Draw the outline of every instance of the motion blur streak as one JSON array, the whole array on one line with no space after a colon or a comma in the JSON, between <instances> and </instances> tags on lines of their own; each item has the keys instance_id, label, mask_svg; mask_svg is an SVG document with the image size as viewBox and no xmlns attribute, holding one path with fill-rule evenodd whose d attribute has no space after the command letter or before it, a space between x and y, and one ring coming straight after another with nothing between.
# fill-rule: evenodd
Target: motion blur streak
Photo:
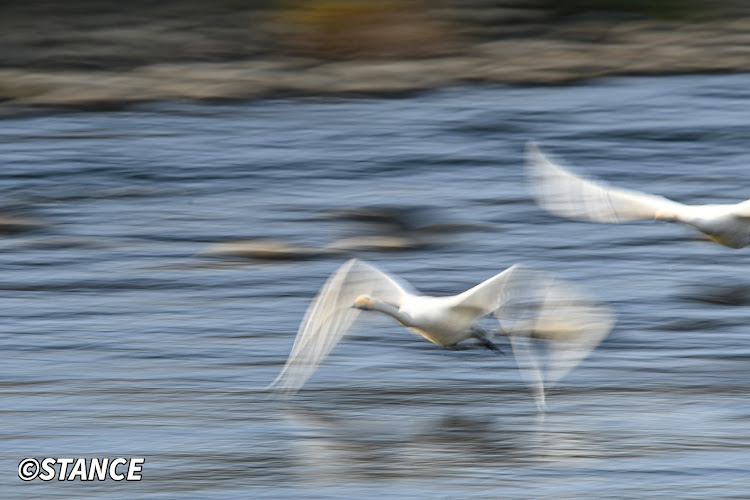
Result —
<instances>
[{"instance_id":1,"label":"motion blur streak","mask_svg":"<svg viewBox=\"0 0 750 500\"><path fill-rule=\"evenodd\" d=\"M226 104L150 104L119 112L65 113L4 119L0 135L0 190L6 210L41 224L1 240L0 429L3 494L13 499L62 498L384 498L636 498L745 497L748 490L750 343L750 280L745 273L749 254L700 240L680 226L640 221L607 226L551 216L534 203L524 175L524 144L531 139L586 174L626 189L638 189L680 201L725 203L748 198L750 75L611 79L560 88L460 88L395 99L285 99ZM210 258L196 254L220 242L268 238L304 248L321 248L343 238L377 235L381 225L322 217L326 213L354 213L375 205L426 213L422 226L444 222L465 224L466 230L439 244L356 255L385 268L429 295L458 294L512 263L523 263L584 285L613 308L619 320L611 334L549 393L547 420L538 422L533 398L511 356L498 357L481 348L447 351L404 332L392 319L371 314L334 350L289 406L269 399L261 390L283 366L303 312L323 282L345 259L339 254L280 260ZM146 458L143 481L126 484L21 482L14 468L24 457L134 456Z\"/></svg>"},{"instance_id":2,"label":"motion blur streak","mask_svg":"<svg viewBox=\"0 0 750 500\"><path fill-rule=\"evenodd\" d=\"M540 412L546 410L545 389L551 387L578 364L609 332L614 322L612 314L606 306L595 299L584 289L528 267L515 265L458 294L438 297L423 295L408 284L361 260L350 259L331 275L307 309L290 354L281 372L271 384L276 391L291 394L299 390L355 322L361 310L384 313L414 333L439 346L456 348L461 341L472 340L495 352L503 352L494 342L496 336L502 334L510 340L515 358L522 375L533 389ZM501 325L485 329L478 324L487 316L494 316Z\"/></svg>"}]
</instances>

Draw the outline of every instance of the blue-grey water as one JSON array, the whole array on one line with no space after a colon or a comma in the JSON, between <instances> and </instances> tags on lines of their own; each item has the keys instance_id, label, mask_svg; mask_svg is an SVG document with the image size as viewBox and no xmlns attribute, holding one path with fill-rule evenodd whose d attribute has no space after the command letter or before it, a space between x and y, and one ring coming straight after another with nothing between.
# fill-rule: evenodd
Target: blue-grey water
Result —
<instances>
[{"instance_id":1,"label":"blue-grey water","mask_svg":"<svg viewBox=\"0 0 750 500\"><path fill-rule=\"evenodd\" d=\"M750 494L750 249L734 250L706 242L686 227L648 221L609 225L562 220L541 210L532 202L523 173L523 147L532 138L558 162L611 183L693 203L732 202L750 198L750 75L607 79L568 87L464 87L398 98L287 99L210 104L156 103L113 112L65 112L3 119L0 123L0 205L46 226L0 239L0 483L7 498L568 498L747 498ZM526 263L586 286L614 308L619 320L607 340L548 394L549 411L542 421L510 355L500 357L480 347L447 351L421 340L386 317L367 316L294 398L278 400L261 391L281 369L309 300L347 255L280 260L210 258L199 253L221 241L269 237L307 248L322 248L342 238L392 232L389 226L330 217L331 211L375 208L406 214L415 226L448 222L463 226L461 231L445 231L439 243L398 251L352 251L432 294L459 293L515 263ZM15 470L23 457L122 457L146 457L141 482L21 482Z\"/></svg>"}]
</instances>

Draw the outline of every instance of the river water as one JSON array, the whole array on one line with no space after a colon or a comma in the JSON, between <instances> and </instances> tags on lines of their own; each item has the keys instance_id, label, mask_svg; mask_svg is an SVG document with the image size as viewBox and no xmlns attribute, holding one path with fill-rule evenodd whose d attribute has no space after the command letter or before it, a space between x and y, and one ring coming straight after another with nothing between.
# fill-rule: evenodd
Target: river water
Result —
<instances>
[{"instance_id":1,"label":"river water","mask_svg":"<svg viewBox=\"0 0 750 500\"><path fill-rule=\"evenodd\" d=\"M395 98L287 99L223 103L155 103L112 112L66 112L3 119L0 135L2 205L44 223L44 227L0 239L0 354L0 483L7 498L570 498L747 498L750 494L750 297L749 252L708 243L686 227L648 221L609 225L562 220L541 210L531 200L523 171L523 144L532 139L560 163L614 184L693 203L732 202L750 198L750 74L607 79L568 87L464 87ZM432 295L459 293L515 263L526 263L587 287L614 308L619 321L600 347L549 393L546 418L537 416L533 396L518 374L512 355L499 356L479 347L448 351L423 341L388 318L370 314L332 354L300 393L289 399L270 398L262 389L280 371L310 298L350 253L375 263ZM201 252L218 243L239 239L272 238L315 250L353 236L392 235L394 224L350 220L340 215L348 210L381 211L414 227L438 224L438 241L388 253L373 248L279 260L205 257ZM24 457L121 457L145 457L141 482L22 482L16 473Z\"/></svg>"}]
</instances>

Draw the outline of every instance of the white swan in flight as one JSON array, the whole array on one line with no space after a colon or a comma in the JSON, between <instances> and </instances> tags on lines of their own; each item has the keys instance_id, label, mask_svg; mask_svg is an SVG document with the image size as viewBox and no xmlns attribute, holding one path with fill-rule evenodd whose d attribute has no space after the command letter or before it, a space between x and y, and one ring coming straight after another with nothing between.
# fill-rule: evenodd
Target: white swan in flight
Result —
<instances>
[{"instance_id":1,"label":"white swan in flight","mask_svg":"<svg viewBox=\"0 0 750 500\"><path fill-rule=\"evenodd\" d=\"M537 203L549 212L566 218L611 223L641 219L653 219L671 222L679 222L693 227L704 233L710 240L735 249L750 245L750 200L735 204L685 205L660 196L629 190L609 187L578 176L549 161L532 141L526 146L526 165Z\"/></svg>"},{"instance_id":2,"label":"white swan in flight","mask_svg":"<svg viewBox=\"0 0 750 500\"><path fill-rule=\"evenodd\" d=\"M309 307L301 324L290 354L281 372L268 387L280 392L293 393L300 389L335 345L345 334L361 311L379 311L392 317L402 325L439 346L451 346L470 338L476 339L488 349L499 350L492 341L493 332L486 331L476 323L482 317L493 314L501 324L499 332L508 336L518 365L524 378L534 387L536 400L541 411L545 408L545 386L550 387L583 359L610 331L614 320L609 308L576 286L530 268L514 266L459 295L438 297L420 295L408 284L402 283L371 265L356 259L351 259L341 266L327 281Z\"/></svg>"}]
</instances>

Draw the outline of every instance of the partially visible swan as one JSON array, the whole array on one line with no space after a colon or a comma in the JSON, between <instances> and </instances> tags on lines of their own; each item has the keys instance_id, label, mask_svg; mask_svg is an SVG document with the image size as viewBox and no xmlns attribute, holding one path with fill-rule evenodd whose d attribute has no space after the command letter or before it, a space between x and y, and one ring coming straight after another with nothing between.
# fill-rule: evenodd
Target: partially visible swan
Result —
<instances>
[{"instance_id":1,"label":"partially visible swan","mask_svg":"<svg viewBox=\"0 0 750 500\"><path fill-rule=\"evenodd\" d=\"M451 346L472 337L491 350L500 350L492 341L493 333L480 327L476 321L492 313L502 325L498 332L508 336L521 373L534 388L539 410L545 409L545 386L551 386L582 360L610 331L614 320L609 308L593 299L584 291L571 284L526 267L514 266L459 295L438 297L420 295L408 284L402 283L371 265L352 258L340 267L327 281L309 307L301 324L289 357L280 373L268 387L281 392L292 393L300 389L350 327L361 311L379 311L392 317L401 324L431 342L441 346Z\"/></svg>"},{"instance_id":2,"label":"partially visible swan","mask_svg":"<svg viewBox=\"0 0 750 500\"><path fill-rule=\"evenodd\" d=\"M329 210L313 215L310 220L356 223L353 234L350 227L345 236L335 239L321 248L299 245L287 240L261 237L230 240L214 244L198 252L197 256L213 258L235 258L267 260L296 260L331 257L349 256L357 252L384 251L405 251L437 245L450 243L456 234L469 231L489 230L493 227L488 224L463 222L435 219L435 207L407 207L365 206L361 208ZM0 214L0 233L2 229L2 214Z\"/></svg>"},{"instance_id":3,"label":"partially visible swan","mask_svg":"<svg viewBox=\"0 0 750 500\"><path fill-rule=\"evenodd\" d=\"M641 219L655 219L670 222L679 222L696 228L713 241L732 248L742 248L750 244L750 200L736 204L704 205L685 205L660 196L629 190L609 187L578 176L549 161L532 141L526 146L526 161L527 169L538 204L551 213L568 218L610 223Z\"/></svg>"}]
</instances>

